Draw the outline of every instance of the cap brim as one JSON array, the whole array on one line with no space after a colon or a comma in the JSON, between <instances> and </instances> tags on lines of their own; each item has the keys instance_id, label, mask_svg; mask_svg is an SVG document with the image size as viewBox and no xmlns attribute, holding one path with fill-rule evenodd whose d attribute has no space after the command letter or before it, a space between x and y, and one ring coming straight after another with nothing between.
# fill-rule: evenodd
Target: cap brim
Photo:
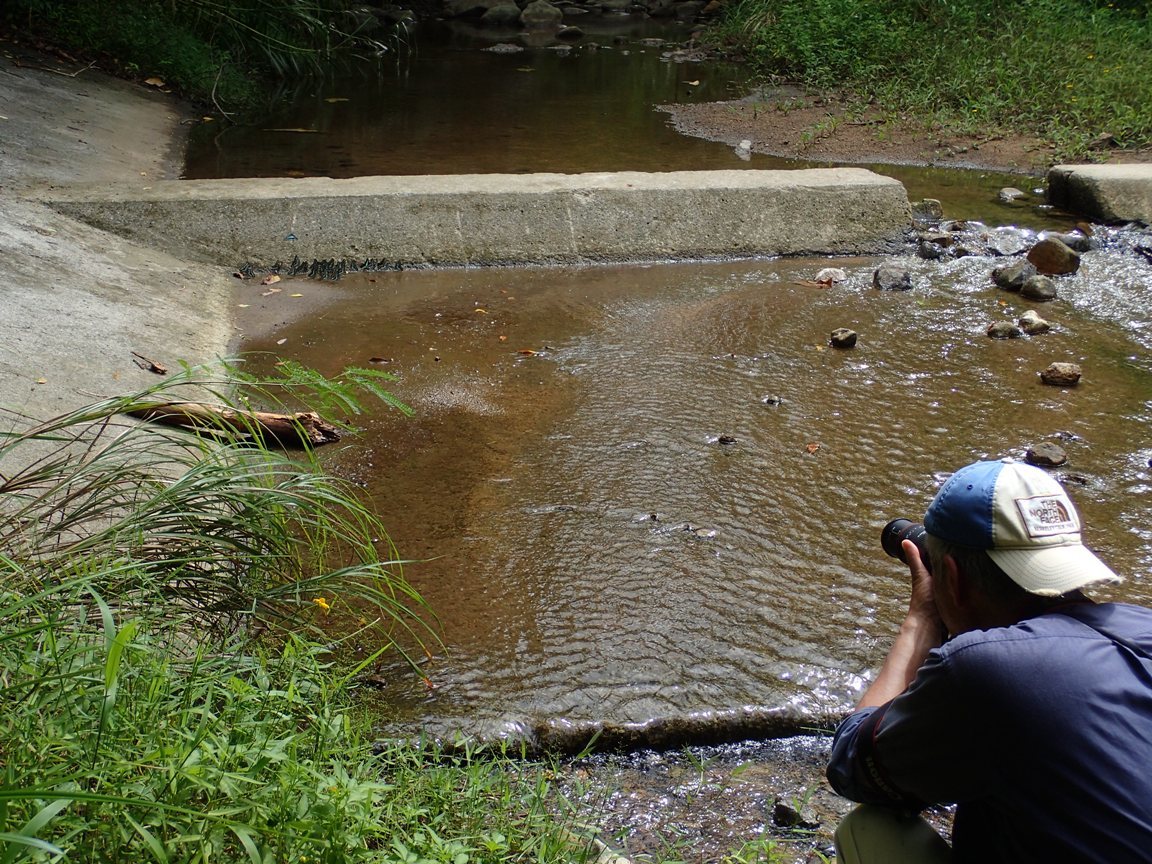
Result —
<instances>
[{"instance_id":1,"label":"cap brim","mask_svg":"<svg viewBox=\"0 0 1152 864\"><path fill-rule=\"evenodd\" d=\"M1026 549L988 549L987 554L1010 578L1030 593L1054 596L1098 583L1118 583L1123 580L1087 548L1079 543Z\"/></svg>"}]
</instances>

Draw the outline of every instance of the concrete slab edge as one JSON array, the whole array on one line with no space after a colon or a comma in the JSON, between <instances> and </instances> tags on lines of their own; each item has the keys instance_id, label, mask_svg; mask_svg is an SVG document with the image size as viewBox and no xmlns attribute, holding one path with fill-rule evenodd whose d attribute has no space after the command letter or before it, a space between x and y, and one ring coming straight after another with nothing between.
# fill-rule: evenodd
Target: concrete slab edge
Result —
<instances>
[{"instance_id":1,"label":"concrete slab edge","mask_svg":"<svg viewBox=\"0 0 1152 864\"><path fill-rule=\"evenodd\" d=\"M1063 164L1052 167L1048 173L1048 201L1058 207L1102 223L1113 224L1137 222L1152 224L1152 165L1139 164L1098 165Z\"/></svg>"},{"instance_id":2,"label":"concrete slab edge","mask_svg":"<svg viewBox=\"0 0 1152 864\"><path fill-rule=\"evenodd\" d=\"M912 222L906 189L897 181L860 168L831 169L511 175L274 179L187 181L56 189L40 196L61 213L123 236L215 264L269 266L294 259L370 259L400 266L470 266L666 260L811 254L865 254L889 251Z\"/></svg>"}]
</instances>

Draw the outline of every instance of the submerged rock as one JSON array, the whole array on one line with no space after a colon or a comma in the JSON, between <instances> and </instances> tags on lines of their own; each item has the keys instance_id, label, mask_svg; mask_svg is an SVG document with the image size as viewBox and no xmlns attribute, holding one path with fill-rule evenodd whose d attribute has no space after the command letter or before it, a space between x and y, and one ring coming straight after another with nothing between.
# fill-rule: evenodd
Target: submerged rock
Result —
<instances>
[{"instance_id":1,"label":"submerged rock","mask_svg":"<svg viewBox=\"0 0 1152 864\"><path fill-rule=\"evenodd\" d=\"M856 345L858 338L858 334L854 331L848 328L841 327L833 330L830 336L830 343L832 347L842 349L852 348Z\"/></svg>"},{"instance_id":2,"label":"submerged rock","mask_svg":"<svg viewBox=\"0 0 1152 864\"><path fill-rule=\"evenodd\" d=\"M1021 328L1012 322L1008 321L998 321L992 323L987 329L987 335L992 338L997 339L1001 339L1018 338L1024 335Z\"/></svg>"},{"instance_id":3,"label":"submerged rock","mask_svg":"<svg viewBox=\"0 0 1152 864\"><path fill-rule=\"evenodd\" d=\"M1057 289L1054 280L1047 276L1041 275L1034 275L1025 280L1020 290L1021 295L1029 299L1044 301L1056 299L1057 295Z\"/></svg>"},{"instance_id":4,"label":"submerged rock","mask_svg":"<svg viewBox=\"0 0 1152 864\"><path fill-rule=\"evenodd\" d=\"M1037 269L1029 260L1019 259L995 268L992 272L992 280L999 287L1008 291L1020 291L1026 281L1037 274Z\"/></svg>"},{"instance_id":5,"label":"submerged rock","mask_svg":"<svg viewBox=\"0 0 1152 864\"><path fill-rule=\"evenodd\" d=\"M873 287L882 290L908 290L912 289L911 275L907 270L891 264L883 264L873 273Z\"/></svg>"},{"instance_id":6,"label":"submerged rock","mask_svg":"<svg viewBox=\"0 0 1152 864\"><path fill-rule=\"evenodd\" d=\"M1047 237L1034 245L1027 255L1027 260L1031 262L1040 274L1049 275L1062 275L1074 273L1078 270L1080 263L1080 255L1060 240L1053 237Z\"/></svg>"},{"instance_id":7,"label":"submerged rock","mask_svg":"<svg viewBox=\"0 0 1152 864\"><path fill-rule=\"evenodd\" d=\"M1026 335L1036 335L1048 332L1051 328L1051 324L1037 313L1033 310L1027 310L1018 320L1018 324Z\"/></svg>"},{"instance_id":8,"label":"submerged rock","mask_svg":"<svg viewBox=\"0 0 1152 864\"><path fill-rule=\"evenodd\" d=\"M545 0L534 0L525 6L520 16L520 21L526 29L536 30L559 29L562 25L563 12Z\"/></svg>"},{"instance_id":9,"label":"submerged rock","mask_svg":"<svg viewBox=\"0 0 1152 864\"><path fill-rule=\"evenodd\" d=\"M1069 387L1077 385L1083 375L1079 364L1067 362L1053 362L1040 373L1041 381L1045 384L1055 386Z\"/></svg>"},{"instance_id":10,"label":"submerged rock","mask_svg":"<svg viewBox=\"0 0 1152 864\"><path fill-rule=\"evenodd\" d=\"M1067 460L1067 454L1059 445L1049 442L1043 442L1027 450L1025 459L1030 464L1041 467L1056 467L1064 464Z\"/></svg>"}]
</instances>

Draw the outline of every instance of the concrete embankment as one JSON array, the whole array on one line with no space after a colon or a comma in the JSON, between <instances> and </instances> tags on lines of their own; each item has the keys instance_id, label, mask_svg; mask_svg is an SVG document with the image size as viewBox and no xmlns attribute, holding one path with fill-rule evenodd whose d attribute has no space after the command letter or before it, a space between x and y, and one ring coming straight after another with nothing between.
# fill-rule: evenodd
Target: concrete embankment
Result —
<instances>
[{"instance_id":1,"label":"concrete embankment","mask_svg":"<svg viewBox=\"0 0 1152 864\"><path fill-rule=\"evenodd\" d=\"M629 172L568 175L559 174L277 179L163 182L56 188L44 199L61 213L137 241L208 262L265 266L294 259L374 259L405 267L513 264L573 264L601 261L672 260L734 256L877 253L889 249L911 222L906 192L900 182L857 167L786 171L762 170L647 173Z\"/></svg>"},{"instance_id":2,"label":"concrete embankment","mask_svg":"<svg viewBox=\"0 0 1152 864\"><path fill-rule=\"evenodd\" d=\"M1109 164L1105 165L1056 165L1048 171L1048 198L1051 203L1065 210L1082 215L1095 221L1111 224L1134 222L1152 224L1152 164Z\"/></svg>"}]
</instances>

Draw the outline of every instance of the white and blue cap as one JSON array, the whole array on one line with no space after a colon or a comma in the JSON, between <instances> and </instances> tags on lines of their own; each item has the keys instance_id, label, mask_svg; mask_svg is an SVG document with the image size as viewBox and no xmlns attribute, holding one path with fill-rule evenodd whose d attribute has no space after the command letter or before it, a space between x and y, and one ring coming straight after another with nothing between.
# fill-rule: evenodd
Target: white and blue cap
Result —
<instances>
[{"instance_id":1,"label":"white and blue cap","mask_svg":"<svg viewBox=\"0 0 1152 864\"><path fill-rule=\"evenodd\" d=\"M928 533L950 543L986 550L990 558L1023 589L1033 594L1055 596L1096 583L1122 581L1119 577L1082 543L1080 517L1060 482L1041 469L1009 459L973 463L957 471L943 484L927 511L923 522Z\"/></svg>"}]
</instances>

